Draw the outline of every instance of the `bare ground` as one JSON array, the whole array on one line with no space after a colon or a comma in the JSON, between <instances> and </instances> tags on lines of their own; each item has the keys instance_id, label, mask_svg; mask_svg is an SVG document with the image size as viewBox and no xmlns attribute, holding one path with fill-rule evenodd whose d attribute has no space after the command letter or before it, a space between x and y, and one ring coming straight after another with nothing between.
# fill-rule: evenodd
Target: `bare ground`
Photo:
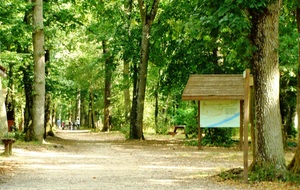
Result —
<instances>
[{"instance_id":1,"label":"bare ground","mask_svg":"<svg viewBox=\"0 0 300 190\"><path fill-rule=\"evenodd\" d=\"M56 137L47 138L47 144L40 145L20 143L15 144L13 150L13 155L9 157L0 157L0 189L98 189L129 190L146 189L152 190L183 189L226 189L300 189L299 187L283 183L272 183L244 184L239 182L225 181L220 181L217 177L211 177L227 169L242 167L243 163L243 157L242 152L234 148L229 149L221 148L205 148L199 152L196 147L191 147L183 145L182 140L185 137L179 135L174 137L168 136L146 136L147 141L133 141L125 140L122 134L114 132L108 133L92 133L84 131L56 131Z\"/></svg>"}]
</instances>

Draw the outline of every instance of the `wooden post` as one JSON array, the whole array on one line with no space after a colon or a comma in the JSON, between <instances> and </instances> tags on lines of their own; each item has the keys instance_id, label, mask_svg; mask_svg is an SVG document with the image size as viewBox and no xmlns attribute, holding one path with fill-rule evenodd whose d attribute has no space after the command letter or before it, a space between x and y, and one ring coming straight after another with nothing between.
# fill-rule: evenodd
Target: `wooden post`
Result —
<instances>
[{"instance_id":1,"label":"wooden post","mask_svg":"<svg viewBox=\"0 0 300 190\"><path fill-rule=\"evenodd\" d=\"M249 91L250 93L249 87L250 75L250 71L248 68L244 73L245 82L245 86L244 109L244 183L248 183L248 132L249 114Z\"/></svg>"},{"instance_id":2,"label":"wooden post","mask_svg":"<svg viewBox=\"0 0 300 190\"><path fill-rule=\"evenodd\" d=\"M240 136L240 142L239 144L241 152L243 149L243 104L244 104L243 100L240 100L240 130L239 128Z\"/></svg>"},{"instance_id":3,"label":"wooden post","mask_svg":"<svg viewBox=\"0 0 300 190\"><path fill-rule=\"evenodd\" d=\"M200 101L198 101L198 115L197 119L198 123L198 150L201 150L202 148L201 144L202 134L200 122Z\"/></svg>"}]
</instances>

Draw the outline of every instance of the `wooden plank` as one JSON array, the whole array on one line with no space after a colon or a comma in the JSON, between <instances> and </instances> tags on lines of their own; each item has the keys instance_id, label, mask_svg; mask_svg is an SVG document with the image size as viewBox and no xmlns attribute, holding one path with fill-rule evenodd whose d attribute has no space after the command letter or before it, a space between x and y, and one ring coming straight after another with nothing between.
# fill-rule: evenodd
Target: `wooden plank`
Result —
<instances>
[{"instance_id":1,"label":"wooden plank","mask_svg":"<svg viewBox=\"0 0 300 190\"><path fill-rule=\"evenodd\" d=\"M244 107L244 157L244 183L248 183L248 132L249 114L249 105L250 97L249 99L250 88L249 84L250 79L249 79L250 74L250 70L248 68L245 72L245 90Z\"/></svg>"},{"instance_id":2,"label":"wooden plank","mask_svg":"<svg viewBox=\"0 0 300 190\"><path fill-rule=\"evenodd\" d=\"M198 115L197 119L198 123L198 150L201 150L202 148L201 142L202 140L202 132L200 122L201 118L200 117L200 101L198 101Z\"/></svg>"}]
</instances>

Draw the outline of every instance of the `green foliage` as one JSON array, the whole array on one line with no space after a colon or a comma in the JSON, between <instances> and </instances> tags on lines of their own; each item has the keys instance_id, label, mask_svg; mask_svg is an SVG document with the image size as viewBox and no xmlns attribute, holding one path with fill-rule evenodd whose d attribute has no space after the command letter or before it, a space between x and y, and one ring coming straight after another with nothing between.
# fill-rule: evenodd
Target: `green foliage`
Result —
<instances>
[{"instance_id":1,"label":"green foliage","mask_svg":"<svg viewBox=\"0 0 300 190\"><path fill-rule=\"evenodd\" d=\"M240 180L243 176L243 169L241 168L234 168L226 171L222 171L220 174L217 175L220 177L224 180Z\"/></svg>"},{"instance_id":2,"label":"green foliage","mask_svg":"<svg viewBox=\"0 0 300 190\"><path fill-rule=\"evenodd\" d=\"M275 181L277 180L282 181L286 181L288 173L285 171L280 170L273 165L271 165L267 166L254 168L253 169L249 174L249 180L254 182L267 181Z\"/></svg>"},{"instance_id":3,"label":"green foliage","mask_svg":"<svg viewBox=\"0 0 300 190\"><path fill-rule=\"evenodd\" d=\"M172 123L175 125L183 125L187 126L185 128L187 134L197 133L197 109L196 109L192 107L185 107L187 108L182 108L176 109L176 112L174 116L172 116Z\"/></svg>"},{"instance_id":4,"label":"green foliage","mask_svg":"<svg viewBox=\"0 0 300 190\"><path fill-rule=\"evenodd\" d=\"M205 135L202 139L202 144L208 146L216 146L229 147L233 145L234 143L233 139L232 141L233 132L234 134L234 129L230 128L204 128L203 130L205 134Z\"/></svg>"}]
</instances>

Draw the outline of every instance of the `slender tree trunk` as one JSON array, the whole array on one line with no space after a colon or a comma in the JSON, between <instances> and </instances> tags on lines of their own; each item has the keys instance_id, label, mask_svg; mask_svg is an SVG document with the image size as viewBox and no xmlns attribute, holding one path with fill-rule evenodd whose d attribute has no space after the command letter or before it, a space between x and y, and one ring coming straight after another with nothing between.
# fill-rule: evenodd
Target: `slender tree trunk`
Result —
<instances>
[{"instance_id":1,"label":"slender tree trunk","mask_svg":"<svg viewBox=\"0 0 300 190\"><path fill-rule=\"evenodd\" d=\"M0 117L1 115L0 120L0 134L1 136L7 133L8 129L7 119L5 103L5 98L4 98L2 93L0 95ZM0 87L1 93L2 91L2 81L1 77L3 76L0 76Z\"/></svg>"},{"instance_id":2,"label":"slender tree trunk","mask_svg":"<svg viewBox=\"0 0 300 190\"><path fill-rule=\"evenodd\" d=\"M80 124L83 126L88 126L88 119L86 119L88 115L87 113L85 95L86 97L86 94L82 92L80 97L81 101L80 108L81 109L80 114Z\"/></svg>"},{"instance_id":3,"label":"slender tree trunk","mask_svg":"<svg viewBox=\"0 0 300 190\"><path fill-rule=\"evenodd\" d=\"M150 40L150 33L151 27L156 15L158 8L159 0L152 0L151 6L147 4L144 0L138 0L139 7L142 23L142 35L141 44L140 57L140 61L138 69L137 84L137 96L136 109L133 110L136 111L136 120L131 123L131 132L138 132L131 135L130 136L135 139L144 139L143 130L144 103L145 99L147 72L149 56ZM152 8L148 11L149 6Z\"/></svg>"},{"instance_id":4,"label":"slender tree trunk","mask_svg":"<svg viewBox=\"0 0 300 190\"><path fill-rule=\"evenodd\" d=\"M296 109L298 120L297 127L298 131L297 142L297 146L295 154L291 162L289 163L288 168L291 172L300 174L300 43L298 40L298 64L297 83L297 98ZM297 0L298 6L296 9L296 16L298 33L300 36L300 0Z\"/></svg>"},{"instance_id":5,"label":"slender tree trunk","mask_svg":"<svg viewBox=\"0 0 300 190\"><path fill-rule=\"evenodd\" d=\"M22 68L24 89L25 95L25 99L24 118L24 124L23 122L24 133L26 134L25 139L26 141L30 141L31 140L33 135L32 120L32 113L33 97L32 93L33 89L33 81L31 77L33 74L33 67L30 66L32 65L24 64ZM29 26L31 23L31 10L30 12L29 10L25 12L25 15L23 21L25 24ZM26 47L24 51L24 53L29 53L29 47ZM27 0L27 2L31 4L32 2L31 0Z\"/></svg>"},{"instance_id":6,"label":"slender tree trunk","mask_svg":"<svg viewBox=\"0 0 300 190\"><path fill-rule=\"evenodd\" d=\"M26 133L25 141L30 141L32 136L33 136L32 119L32 110L33 98L31 92L33 91L32 88L32 82L30 76L30 71L31 69L29 65L23 67L23 79L25 95L25 100L24 119L24 133Z\"/></svg>"},{"instance_id":7,"label":"slender tree trunk","mask_svg":"<svg viewBox=\"0 0 300 190\"><path fill-rule=\"evenodd\" d=\"M123 76L124 80L124 85L126 86L123 92L124 94L124 108L125 122L128 123L130 119L130 93L129 89L130 85L129 80L129 64L128 60L124 60Z\"/></svg>"},{"instance_id":8,"label":"slender tree trunk","mask_svg":"<svg viewBox=\"0 0 300 190\"><path fill-rule=\"evenodd\" d=\"M80 99L81 95L80 89L77 90L76 103L75 120L78 118L80 118L81 106L81 97Z\"/></svg>"},{"instance_id":9,"label":"slender tree trunk","mask_svg":"<svg viewBox=\"0 0 300 190\"><path fill-rule=\"evenodd\" d=\"M46 86L45 93L45 112L44 129L44 133L43 138L46 139L48 133L53 136L53 133L51 125L51 94L49 92L49 86ZM50 62L50 50L46 50L45 59L45 64L49 65L48 66L46 69L45 67L45 74L47 77L50 73L49 66Z\"/></svg>"},{"instance_id":10,"label":"slender tree trunk","mask_svg":"<svg viewBox=\"0 0 300 190\"><path fill-rule=\"evenodd\" d=\"M104 100L104 123L102 131L108 131L110 128L110 123L111 114L110 116L111 98L111 86L113 67L114 67L113 64L111 56L106 54L109 54L108 50L108 46L106 41L102 41L103 49L103 53L105 57L106 55L105 66L105 81Z\"/></svg>"},{"instance_id":11,"label":"slender tree trunk","mask_svg":"<svg viewBox=\"0 0 300 190\"><path fill-rule=\"evenodd\" d=\"M53 132L52 130L52 133L50 131L51 127L51 121L50 123L51 115L51 95L49 94L47 94L45 100L45 119L44 134L43 138L46 139L47 133L48 132L50 132L50 134L54 133Z\"/></svg>"},{"instance_id":12,"label":"slender tree trunk","mask_svg":"<svg viewBox=\"0 0 300 190\"><path fill-rule=\"evenodd\" d=\"M132 104L130 116L130 138L133 139L139 139L138 134L137 127L135 127L135 123L137 118L137 79L138 81L137 77L138 73L137 65L138 64L134 63L133 68L133 91Z\"/></svg>"},{"instance_id":13,"label":"slender tree trunk","mask_svg":"<svg viewBox=\"0 0 300 190\"><path fill-rule=\"evenodd\" d=\"M95 128L95 121L94 106L94 94L92 89L90 89L89 98L90 96L89 100L90 98L89 103L89 127Z\"/></svg>"},{"instance_id":14,"label":"slender tree trunk","mask_svg":"<svg viewBox=\"0 0 300 190\"><path fill-rule=\"evenodd\" d=\"M130 64L129 56L131 52L127 47L124 51L124 55L123 72L123 79L125 88L123 94L124 92L124 109L125 121L127 125L130 121L130 113L131 109L130 104L130 92L129 87L130 89L129 70L129 62ZM131 33L130 26L131 20L132 8L133 0L128 0L125 4L126 8L127 8L126 12L128 16L127 21L127 25L126 25L128 36L128 45L131 40Z\"/></svg>"},{"instance_id":15,"label":"slender tree trunk","mask_svg":"<svg viewBox=\"0 0 300 190\"><path fill-rule=\"evenodd\" d=\"M158 94L159 90L159 86L160 84L158 79L157 83L154 95L155 95L155 110L154 114L155 122L155 132L158 133L159 133L158 117L159 109L159 104L158 106L159 100L158 102L159 96L158 98L159 92ZM160 69L158 73L159 73L160 76Z\"/></svg>"},{"instance_id":16,"label":"slender tree trunk","mask_svg":"<svg viewBox=\"0 0 300 190\"><path fill-rule=\"evenodd\" d=\"M279 21L280 1L277 0L268 5L263 12L257 10L251 11L252 19L252 40L257 49L254 53L253 58L253 72L255 92L254 91L255 107L256 129L256 146L255 159L252 164L252 170L261 169L267 169L274 166L278 172L285 170L285 161L283 147L281 125L282 125L280 113L279 94L279 69L278 50L279 46L278 41L278 29Z\"/></svg>"}]
</instances>

